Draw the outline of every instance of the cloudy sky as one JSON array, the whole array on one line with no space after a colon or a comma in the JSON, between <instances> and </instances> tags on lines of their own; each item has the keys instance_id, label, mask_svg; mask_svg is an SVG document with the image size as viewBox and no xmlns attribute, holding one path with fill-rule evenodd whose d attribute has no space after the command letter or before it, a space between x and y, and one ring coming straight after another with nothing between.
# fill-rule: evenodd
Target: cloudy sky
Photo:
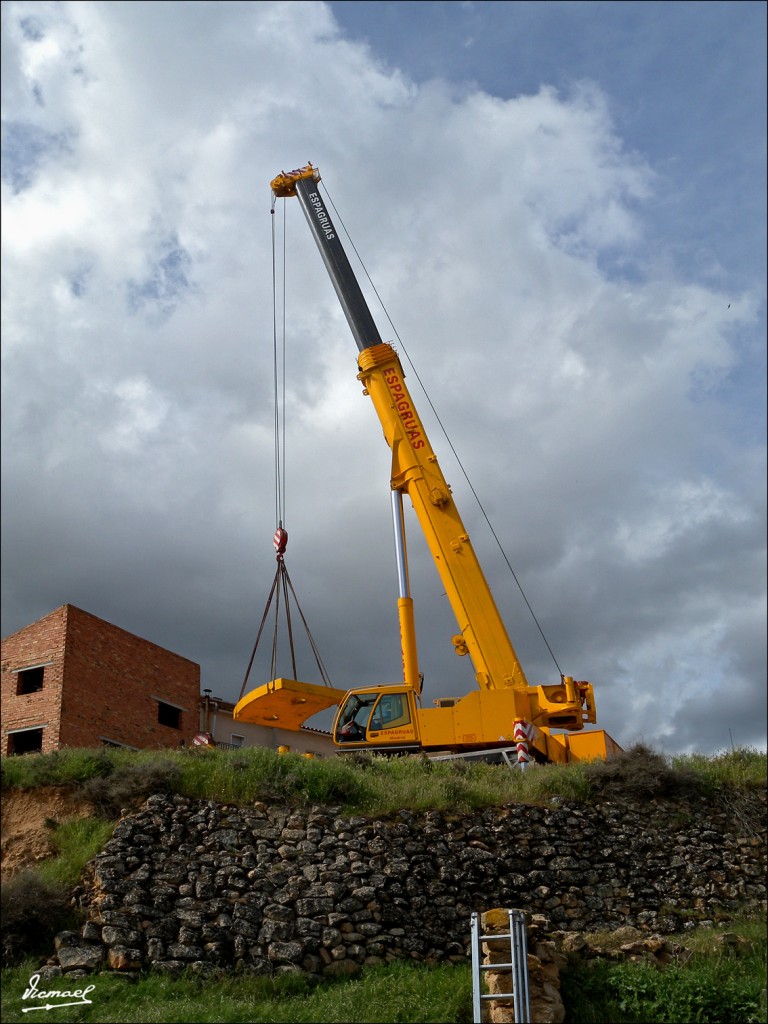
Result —
<instances>
[{"instance_id":1,"label":"cloudy sky","mask_svg":"<svg viewBox=\"0 0 768 1024\"><path fill-rule=\"evenodd\" d=\"M296 200L279 203L273 219L269 183L278 172L312 161L376 289L365 287L382 334L403 352L409 382L530 682L555 682L558 670L594 682L600 725L625 746L641 740L669 753L765 745L765 336L765 4L753 2L33 2L3 2L2 636L69 602L200 663L203 687L236 700L275 575L274 338L285 322L285 505L290 579L335 686L398 681L400 666L389 501L389 452L357 378L355 345ZM469 665L453 655L454 621L414 520L408 516L409 553L426 700L474 687ZM262 640L250 683L267 681L271 643ZM509 559L553 653L552 659L503 557ZM272 221L278 230L277 312L273 298ZM315 662L299 650L299 677L316 681Z\"/></svg>"}]
</instances>

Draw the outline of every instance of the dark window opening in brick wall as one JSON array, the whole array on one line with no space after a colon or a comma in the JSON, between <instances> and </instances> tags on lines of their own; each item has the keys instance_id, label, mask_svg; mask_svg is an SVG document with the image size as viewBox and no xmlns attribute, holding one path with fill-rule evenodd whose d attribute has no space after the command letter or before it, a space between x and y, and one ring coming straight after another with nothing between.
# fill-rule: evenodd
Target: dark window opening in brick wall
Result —
<instances>
[{"instance_id":1,"label":"dark window opening in brick wall","mask_svg":"<svg viewBox=\"0 0 768 1024\"><path fill-rule=\"evenodd\" d=\"M182 713L180 709L164 702L158 700L158 724L177 729L181 729L181 715Z\"/></svg>"},{"instance_id":2,"label":"dark window opening in brick wall","mask_svg":"<svg viewBox=\"0 0 768 1024\"><path fill-rule=\"evenodd\" d=\"M44 678L44 667L40 666L19 671L17 674L17 683L16 694L21 695L30 694L42 690Z\"/></svg>"},{"instance_id":3,"label":"dark window opening in brick wall","mask_svg":"<svg viewBox=\"0 0 768 1024\"><path fill-rule=\"evenodd\" d=\"M28 753L41 752L43 744L43 728L33 728L12 733L8 737L8 755L19 755Z\"/></svg>"}]
</instances>

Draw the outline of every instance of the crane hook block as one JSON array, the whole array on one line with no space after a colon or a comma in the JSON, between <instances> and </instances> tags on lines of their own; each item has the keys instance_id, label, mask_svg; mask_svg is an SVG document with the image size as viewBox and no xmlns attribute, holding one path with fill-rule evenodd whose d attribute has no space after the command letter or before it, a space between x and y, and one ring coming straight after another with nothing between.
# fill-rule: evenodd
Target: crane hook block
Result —
<instances>
[{"instance_id":1,"label":"crane hook block","mask_svg":"<svg viewBox=\"0 0 768 1024\"><path fill-rule=\"evenodd\" d=\"M273 539L275 549L278 560L282 559L287 547L288 535L287 531L280 526L275 532Z\"/></svg>"}]
</instances>

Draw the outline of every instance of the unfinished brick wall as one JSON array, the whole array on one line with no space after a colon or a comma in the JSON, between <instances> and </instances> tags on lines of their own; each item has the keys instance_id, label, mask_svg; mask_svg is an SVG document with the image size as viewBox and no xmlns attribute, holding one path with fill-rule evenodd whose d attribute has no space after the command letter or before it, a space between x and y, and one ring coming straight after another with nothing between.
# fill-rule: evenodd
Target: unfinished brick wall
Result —
<instances>
[{"instance_id":1,"label":"unfinished brick wall","mask_svg":"<svg viewBox=\"0 0 768 1024\"><path fill-rule=\"evenodd\" d=\"M64 642L66 627L66 605L2 641L2 671L1 694L2 720L2 755L9 753L9 739L15 731L43 727L42 751L48 753L58 748L64 662ZM17 695L19 684L19 670L35 666L43 666L43 688L33 693Z\"/></svg>"},{"instance_id":2,"label":"unfinished brick wall","mask_svg":"<svg viewBox=\"0 0 768 1024\"><path fill-rule=\"evenodd\" d=\"M3 754L9 753L9 737L15 730L43 725L43 752L63 747L101 746L105 741L137 747L177 747L182 739L188 744L199 728L200 668L195 663L68 604L2 641ZM18 669L46 662L42 690L25 694L18 694Z\"/></svg>"}]
</instances>

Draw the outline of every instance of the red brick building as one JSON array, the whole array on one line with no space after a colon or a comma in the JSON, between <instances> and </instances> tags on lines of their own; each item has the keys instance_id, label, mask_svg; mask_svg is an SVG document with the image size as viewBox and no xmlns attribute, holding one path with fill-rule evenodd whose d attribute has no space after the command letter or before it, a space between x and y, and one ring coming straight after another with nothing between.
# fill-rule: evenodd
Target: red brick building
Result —
<instances>
[{"instance_id":1,"label":"red brick building","mask_svg":"<svg viewBox=\"0 0 768 1024\"><path fill-rule=\"evenodd\" d=\"M178 747L182 739L187 745L199 729L200 668L197 664L68 604L2 640L2 756L35 751L50 752L61 747L90 747L116 745L140 748Z\"/></svg>"}]
</instances>

